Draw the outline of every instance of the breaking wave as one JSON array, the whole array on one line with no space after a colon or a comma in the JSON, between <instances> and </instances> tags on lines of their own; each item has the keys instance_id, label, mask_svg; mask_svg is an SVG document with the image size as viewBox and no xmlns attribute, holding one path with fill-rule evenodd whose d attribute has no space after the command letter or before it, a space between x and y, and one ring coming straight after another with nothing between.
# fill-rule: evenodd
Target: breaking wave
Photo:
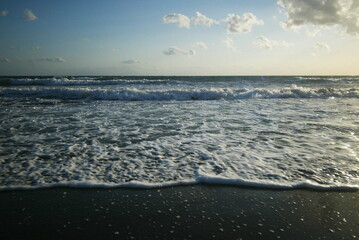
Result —
<instances>
[{"instance_id":1,"label":"breaking wave","mask_svg":"<svg viewBox=\"0 0 359 240\"><path fill-rule=\"evenodd\" d=\"M12 88L6 88L0 89L0 97L13 98L35 98L73 100L77 99L94 100L109 100L132 101L178 101L201 100L232 100L257 98L261 99L280 98L359 98L359 88L314 88L316 89L293 86L288 88L272 89L257 88L253 89L242 88L238 89L220 88L183 89L151 90L144 90L136 88L122 88L117 90L107 89L75 88L46 88L42 87Z\"/></svg>"}]
</instances>

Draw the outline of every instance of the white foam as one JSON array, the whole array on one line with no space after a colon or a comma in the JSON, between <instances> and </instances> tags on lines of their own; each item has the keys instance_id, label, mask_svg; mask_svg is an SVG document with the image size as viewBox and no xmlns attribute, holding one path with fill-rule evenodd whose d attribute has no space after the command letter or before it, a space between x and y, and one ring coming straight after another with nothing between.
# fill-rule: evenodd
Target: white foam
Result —
<instances>
[{"instance_id":1,"label":"white foam","mask_svg":"<svg viewBox=\"0 0 359 240\"><path fill-rule=\"evenodd\" d=\"M2 127L0 131L0 189L56 187L123 187L148 188L195 184L216 184L285 189L303 188L324 189L357 189L359 183L358 154L358 87L345 83L334 85L322 84L292 85L293 79L285 79L285 84L277 83L265 86L265 80L246 88L237 82L200 82L184 81L180 84L146 84L118 86L111 85L87 86L38 86L0 86L0 106ZM94 79L75 79L75 81L94 81ZM76 99L73 101L61 101L61 99ZM118 100L114 101L96 101L92 100Z\"/></svg>"},{"instance_id":2,"label":"white foam","mask_svg":"<svg viewBox=\"0 0 359 240\"><path fill-rule=\"evenodd\" d=\"M318 77L312 76L299 76L295 78L301 80L310 80L319 81L317 80L324 81L330 81L335 82L342 81L359 80L359 77L357 76L336 76L338 77L332 76L316 76Z\"/></svg>"},{"instance_id":3,"label":"white foam","mask_svg":"<svg viewBox=\"0 0 359 240\"><path fill-rule=\"evenodd\" d=\"M227 178L218 176L208 175L202 172L197 179L197 183L217 184L224 185L233 185L250 187L261 188L280 189L284 190L293 189L304 189L327 190L359 190L359 185L343 184L319 184L315 182L307 180L300 182L294 182L280 183L273 181L264 180L260 181L254 181L246 180L238 178Z\"/></svg>"},{"instance_id":4,"label":"white foam","mask_svg":"<svg viewBox=\"0 0 359 240\"><path fill-rule=\"evenodd\" d=\"M131 188L144 189L163 188L179 186L183 186L203 184L230 186L246 187L266 189L284 190L305 189L320 190L355 191L359 190L359 185L354 185L334 184L324 185L309 181L300 182L288 184L283 184L266 181L251 181L240 179L233 179L211 176L206 176L202 175L195 180L169 181L170 182L157 183L134 181L119 184L111 183L104 183L92 181L86 181L82 182L78 181L73 181L47 184L27 185L18 185L0 186L0 191L21 190L28 190L52 188L66 187L75 188Z\"/></svg>"},{"instance_id":5,"label":"white foam","mask_svg":"<svg viewBox=\"0 0 359 240\"><path fill-rule=\"evenodd\" d=\"M0 97L13 97L17 98L22 97L65 99L84 99L107 100L138 101L154 101L173 100L177 101L200 100L218 100L223 99L227 100L250 99L257 98L261 99L272 98L330 98L359 98L359 88L309 88L299 87L295 86L279 89L262 89L264 88L248 89L244 88L240 89L216 88L186 89L147 90L135 88L121 88L117 90L84 88L40 88L36 87L26 88L6 88L0 89Z\"/></svg>"}]
</instances>

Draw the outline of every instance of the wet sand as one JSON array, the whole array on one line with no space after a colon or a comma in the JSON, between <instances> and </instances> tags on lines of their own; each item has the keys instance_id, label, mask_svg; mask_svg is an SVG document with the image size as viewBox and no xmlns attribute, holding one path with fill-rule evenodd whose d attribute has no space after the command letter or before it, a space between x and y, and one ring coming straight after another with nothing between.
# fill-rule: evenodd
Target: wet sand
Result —
<instances>
[{"instance_id":1,"label":"wet sand","mask_svg":"<svg viewBox=\"0 0 359 240\"><path fill-rule=\"evenodd\" d=\"M0 235L2 239L187 239L359 239L359 191L351 191L273 190L212 185L195 185L146 190L117 188L118 189L86 189L64 188L0 192Z\"/></svg>"}]
</instances>

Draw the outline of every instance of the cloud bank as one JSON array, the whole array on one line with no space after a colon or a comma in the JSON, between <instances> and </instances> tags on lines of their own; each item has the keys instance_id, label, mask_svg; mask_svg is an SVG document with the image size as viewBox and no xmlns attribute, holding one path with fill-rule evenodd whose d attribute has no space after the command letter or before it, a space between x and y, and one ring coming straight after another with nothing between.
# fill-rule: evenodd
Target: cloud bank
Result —
<instances>
[{"instance_id":1,"label":"cloud bank","mask_svg":"<svg viewBox=\"0 0 359 240\"><path fill-rule=\"evenodd\" d=\"M24 19L27 21L33 21L39 18L31 11L32 10L26 9L24 11Z\"/></svg>"},{"instance_id":2,"label":"cloud bank","mask_svg":"<svg viewBox=\"0 0 359 240\"><path fill-rule=\"evenodd\" d=\"M195 55L195 51L193 50L183 50L177 47L169 47L168 50L164 51L163 50L163 54L168 55L179 55L177 54L186 55Z\"/></svg>"},{"instance_id":3,"label":"cloud bank","mask_svg":"<svg viewBox=\"0 0 359 240\"><path fill-rule=\"evenodd\" d=\"M254 25L262 25L265 23L256 17L253 13L245 13L241 16L234 14L228 14L228 17L221 21L227 23L227 32L234 34L240 34L247 33L251 31ZM209 27L220 23L220 22L210 18L197 11L195 14L195 16L190 19L187 15L179 14L175 13L166 15L162 18L164 23L176 23L180 27L189 29L191 26L191 24L204 26Z\"/></svg>"},{"instance_id":4,"label":"cloud bank","mask_svg":"<svg viewBox=\"0 0 359 240\"><path fill-rule=\"evenodd\" d=\"M288 19L283 23L286 28L293 28L304 25L331 26L338 25L344 28L348 34L359 35L359 0L321 0L323 1L315 0L278 0L277 3L284 9Z\"/></svg>"},{"instance_id":5,"label":"cloud bank","mask_svg":"<svg viewBox=\"0 0 359 240\"><path fill-rule=\"evenodd\" d=\"M228 33L239 34L247 33L251 31L253 26L256 25L263 25L264 23L263 21L258 19L254 14L250 13L246 13L241 16L233 14L228 14L228 17L223 21L227 23L227 27Z\"/></svg>"}]
</instances>

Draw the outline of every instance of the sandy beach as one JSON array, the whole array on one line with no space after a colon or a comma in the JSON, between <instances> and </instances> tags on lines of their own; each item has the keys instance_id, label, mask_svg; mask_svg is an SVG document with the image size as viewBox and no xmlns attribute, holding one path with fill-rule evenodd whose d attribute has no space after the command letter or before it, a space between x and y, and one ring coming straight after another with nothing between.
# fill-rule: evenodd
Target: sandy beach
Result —
<instances>
[{"instance_id":1,"label":"sandy beach","mask_svg":"<svg viewBox=\"0 0 359 240\"><path fill-rule=\"evenodd\" d=\"M21 191L6 191L0 192L0 233L3 239L354 239L359 238L359 192L292 190L287 191L212 185L195 185L146 190L118 188L114 189L85 189L65 188L45 189Z\"/></svg>"}]
</instances>

